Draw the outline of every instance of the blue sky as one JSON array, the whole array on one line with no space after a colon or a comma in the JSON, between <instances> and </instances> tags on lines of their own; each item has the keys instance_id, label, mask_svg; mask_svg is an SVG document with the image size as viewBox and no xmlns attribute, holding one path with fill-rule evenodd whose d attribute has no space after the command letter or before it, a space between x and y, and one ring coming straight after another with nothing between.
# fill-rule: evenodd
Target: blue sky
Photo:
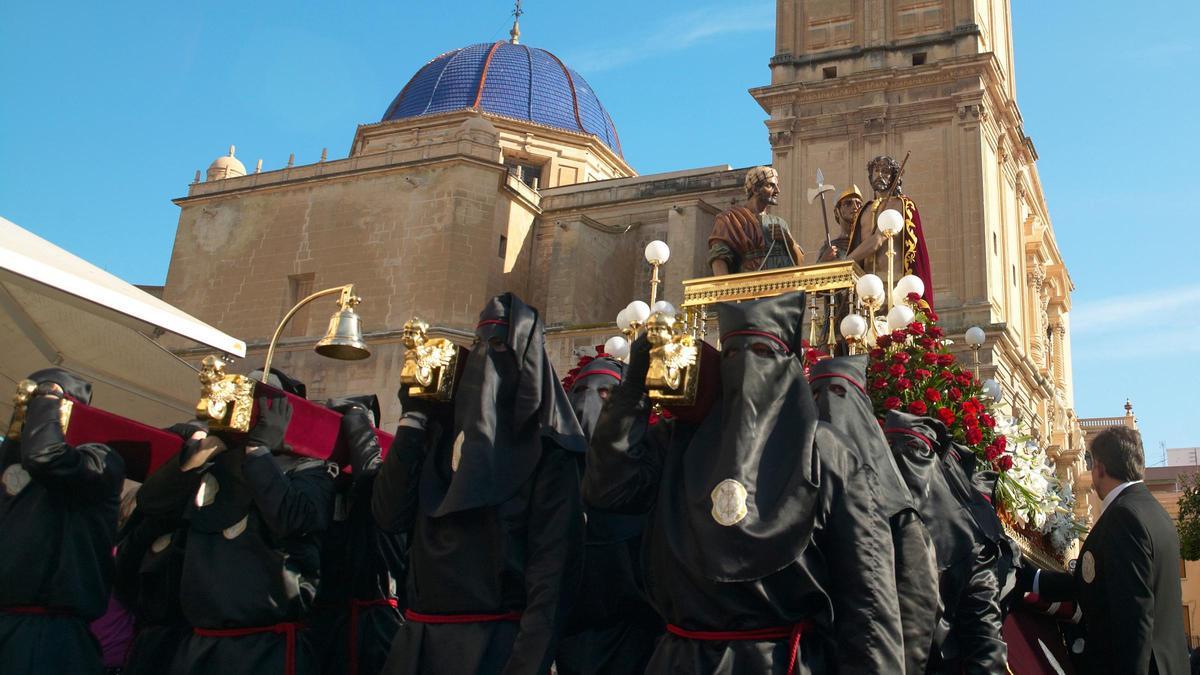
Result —
<instances>
[{"instance_id":1,"label":"blue sky","mask_svg":"<svg viewBox=\"0 0 1200 675\"><path fill-rule=\"evenodd\" d=\"M300 164L315 161L326 146L332 159L346 156L356 124L375 122L415 69L441 51L508 36L510 2L474 0L451 3L354 2L352 12L332 3L260 1L254 2L2 3L0 17L0 214L134 283L161 284L166 276L178 212L169 199L183 195L193 175L234 143L248 168L262 157L265 170L280 168L294 151ZM1145 0L1135 6L1110 0L1075 3L1016 0L1013 7L1019 105L1040 156L1039 169L1059 241L1076 287L1072 312L1076 407L1081 416L1119 415L1126 396L1134 400L1151 463L1160 457L1159 447L1200 446L1200 430L1192 426L1200 359L1200 279L1195 277L1200 173L1200 147L1194 128L1200 103L1199 42L1200 4ZM523 42L551 50L583 74L602 98L618 126L628 161L642 173L726 163L741 166L770 161L762 112L745 90L768 82L776 4L770 0L572 3L530 0L521 23Z\"/></svg>"}]
</instances>

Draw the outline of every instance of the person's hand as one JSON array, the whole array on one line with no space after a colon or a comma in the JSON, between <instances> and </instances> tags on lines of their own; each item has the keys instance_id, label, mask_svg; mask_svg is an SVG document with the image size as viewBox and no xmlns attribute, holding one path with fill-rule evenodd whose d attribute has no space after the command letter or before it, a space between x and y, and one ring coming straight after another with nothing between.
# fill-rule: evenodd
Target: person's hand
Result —
<instances>
[{"instance_id":1,"label":"person's hand","mask_svg":"<svg viewBox=\"0 0 1200 675\"><path fill-rule=\"evenodd\" d=\"M247 439L246 447L266 447L270 449L278 449L282 447L285 434L293 412L292 406L286 398L269 399L261 396L258 400L258 419L250 430Z\"/></svg>"},{"instance_id":2,"label":"person's hand","mask_svg":"<svg viewBox=\"0 0 1200 675\"><path fill-rule=\"evenodd\" d=\"M438 402L431 399L416 397L409 394L409 385L401 385L397 395L402 407L402 414L415 413L422 415L427 419L434 415L438 406Z\"/></svg>"},{"instance_id":3,"label":"person's hand","mask_svg":"<svg viewBox=\"0 0 1200 675\"><path fill-rule=\"evenodd\" d=\"M367 409L361 405L357 404L353 404L342 408L337 411L342 414L340 425L342 433L349 433L362 428L364 425L368 427L373 426L371 422L371 417Z\"/></svg>"},{"instance_id":4,"label":"person's hand","mask_svg":"<svg viewBox=\"0 0 1200 675\"><path fill-rule=\"evenodd\" d=\"M1033 591L1034 582L1039 569L1028 564L1024 564L1016 570L1016 590L1021 593L1028 593Z\"/></svg>"},{"instance_id":5,"label":"person's hand","mask_svg":"<svg viewBox=\"0 0 1200 675\"><path fill-rule=\"evenodd\" d=\"M645 392L645 381L649 367L651 346L646 336L642 335L635 340L630 347L629 360L621 385L640 392Z\"/></svg>"}]
</instances>

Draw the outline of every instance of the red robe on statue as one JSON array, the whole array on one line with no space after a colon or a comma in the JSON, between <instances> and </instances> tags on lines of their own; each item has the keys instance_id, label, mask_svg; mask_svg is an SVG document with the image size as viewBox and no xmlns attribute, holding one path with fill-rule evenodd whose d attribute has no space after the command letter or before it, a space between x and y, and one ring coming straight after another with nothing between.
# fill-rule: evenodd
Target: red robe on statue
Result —
<instances>
[{"instance_id":1,"label":"red robe on statue","mask_svg":"<svg viewBox=\"0 0 1200 675\"><path fill-rule=\"evenodd\" d=\"M930 306L934 308L933 283L929 258L918 209L913 201L906 196L900 195L904 207L905 225L901 247L903 268L905 276L911 274L920 277L924 283L925 290L923 298Z\"/></svg>"}]
</instances>

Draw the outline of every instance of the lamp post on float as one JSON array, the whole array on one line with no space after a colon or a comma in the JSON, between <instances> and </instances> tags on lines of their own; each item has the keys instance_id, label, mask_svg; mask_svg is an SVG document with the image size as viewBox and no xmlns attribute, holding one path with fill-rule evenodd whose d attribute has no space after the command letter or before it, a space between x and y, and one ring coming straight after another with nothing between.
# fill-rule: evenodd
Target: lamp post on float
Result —
<instances>
[{"instance_id":1,"label":"lamp post on float","mask_svg":"<svg viewBox=\"0 0 1200 675\"><path fill-rule=\"evenodd\" d=\"M856 281L855 290L859 298L859 302L867 308L866 320L868 324L867 330L862 335L870 335L878 338L878 332L875 327L874 314L883 303L886 295L883 281L875 274L865 274Z\"/></svg>"},{"instance_id":2,"label":"lamp post on float","mask_svg":"<svg viewBox=\"0 0 1200 675\"><path fill-rule=\"evenodd\" d=\"M878 229L887 239L888 276L887 283L887 288L893 288L894 282L894 256L893 237L904 228L904 217L900 212L894 209L888 209L879 214L877 222ZM889 312L894 305L891 295L888 295L888 306Z\"/></svg>"},{"instance_id":3,"label":"lamp post on float","mask_svg":"<svg viewBox=\"0 0 1200 675\"><path fill-rule=\"evenodd\" d=\"M657 289L660 283L659 274L659 267L668 261L670 256L670 250L667 244L660 240L654 240L645 247L644 254L645 259L652 267L651 285L650 306L655 305L657 300Z\"/></svg>"},{"instance_id":4,"label":"lamp post on float","mask_svg":"<svg viewBox=\"0 0 1200 675\"><path fill-rule=\"evenodd\" d=\"M857 353L857 348L863 345L865 341L865 337L869 328L867 320L862 315L855 313L850 313L841 320L839 327L840 331L848 346L849 355L853 355Z\"/></svg>"},{"instance_id":5,"label":"lamp post on float","mask_svg":"<svg viewBox=\"0 0 1200 675\"><path fill-rule=\"evenodd\" d=\"M978 381L980 374L980 370L979 351L986 339L986 335L983 329L978 326L972 326L965 331L964 339L972 351L972 360L975 377Z\"/></svg>"}]
</instances>

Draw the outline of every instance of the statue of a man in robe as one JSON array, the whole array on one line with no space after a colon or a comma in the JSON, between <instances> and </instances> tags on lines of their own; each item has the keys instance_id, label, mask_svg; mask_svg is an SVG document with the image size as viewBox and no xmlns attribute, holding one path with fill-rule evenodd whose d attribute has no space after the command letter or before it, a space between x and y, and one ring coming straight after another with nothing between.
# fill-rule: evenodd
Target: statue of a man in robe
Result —
<instances>
[{"instance_id":1,"label":"statue of a man in robe","mask_svg":"<svg viewBox=\"0 0 1200 675\"><path fill-rule=\"evenodd\" d=\"M849 240L849 258L855 261L867 272L886 277L888 267L886 238L877 228L879 214L888 209L895 209L903 215L905 223L903 229L896 237L893 248L897 256L895 266L897 277L912 274L921 278L925 286L924 299L933 306L933 286L927 249L918 209L914 201L901 192L900 165L890 156L877 156L867 164L869 180L875 196L869 201L865 202L856 216ZM894 192L890 190L895 182Z\"/></svg>"},{"instance_id":2,"label":"statue of a man in robe","mask_svg":"<svg viewBox=\"0 0 1200 675\"><path fill-rule=\"evenodd\" d=\"M735 205L718 215L709 239L709 263L714 276L719 275L796 266L803 264L804 253L791 234L785 219L767 213L768 206L777 205L779 194L778 174L772 167L761 166L750 169L745 178L744 185L746 201L742 204Z\"/></svg>"}]
</instances>

